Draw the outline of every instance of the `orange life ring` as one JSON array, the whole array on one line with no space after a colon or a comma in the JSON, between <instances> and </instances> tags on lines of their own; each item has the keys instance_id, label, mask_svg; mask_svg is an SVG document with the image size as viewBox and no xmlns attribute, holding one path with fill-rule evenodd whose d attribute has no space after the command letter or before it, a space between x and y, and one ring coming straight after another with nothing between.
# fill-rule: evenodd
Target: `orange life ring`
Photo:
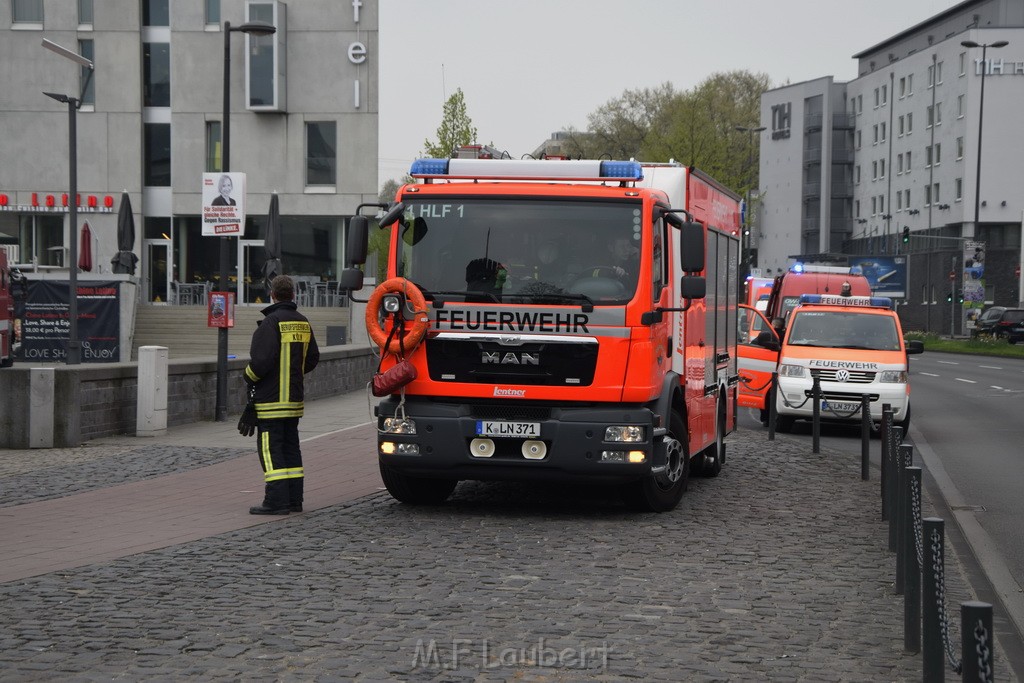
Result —
<instances>
[{"instance_id":1,"label":"orange life ring","mask_svg":"<svg viewBox=\"0 0 1024 683\"><path fill-rule=\"evenodd\" d=\"M429 317L424 296L415 284L403 277L395 277L387 280L379 285L368 299L365 315L366 328L370 337L382 350L397 355L404 349L408 354L422 341L429 325ZM412 303L414 310L413 326L409 329L397 332L385 349L388 333L379 323L379 313L383 297L390 293L401 293Z\"/></svg>"}]
</instances>

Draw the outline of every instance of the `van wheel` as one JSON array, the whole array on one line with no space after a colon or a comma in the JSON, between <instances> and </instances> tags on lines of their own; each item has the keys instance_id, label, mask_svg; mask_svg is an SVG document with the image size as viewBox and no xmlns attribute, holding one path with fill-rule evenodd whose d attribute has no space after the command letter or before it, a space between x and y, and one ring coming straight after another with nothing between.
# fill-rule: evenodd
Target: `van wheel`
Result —
<instances>
[{"instance_id":1,"label":"van wheel","mask_svg":"<svg viewBox=\"0 0 1024 683\"><path fill-rule=\"evenodd\" d=\"M670 421L670 432L663 437L663 444L666 451L666 466L664 471L650 475L639 481L631 482L625 485L622 490L623 499L630 508L638 511L661 512L670 511L677 506L687 488L690 468L686 427L682 417L673 411Z\"/></svg>"},{"instance_id":2,"label":"van wheel","mask_svg":"<svg viewBox=\"0 0 1024 683\"><path fill-rule=\"evenodd\" d=\"M699 455L700 466L694 470L699 476L709 478L717 477L720 473L726 456L725 431L725 424L726 416L724 403L720 401L716 421L716 434L715 441Z\"/></svg>"},{"instance_id":3,"label":"van wheel","mask_svg":"<svg viewBox=\"0 0 1024 683\"><path fill-rule=\"evenodd\" d=\"M905 417L898 425L902 427L904 436L908 434L911 416L910 404L908 403Z\"/></svg>"},{"instance_id":4,"label":"van wheel","mask_svg":"<svg viewBox=\"0 0 1024 683\"><path fill-rule=\"evenodd\" d=\"M452 479L440 479L413 477L404 474L380 462L379 467L382 479L389 493L396 499L404 503L416 505L427 505L443 503L450 495L459 481Z\"/></svg>"}]
</instances>

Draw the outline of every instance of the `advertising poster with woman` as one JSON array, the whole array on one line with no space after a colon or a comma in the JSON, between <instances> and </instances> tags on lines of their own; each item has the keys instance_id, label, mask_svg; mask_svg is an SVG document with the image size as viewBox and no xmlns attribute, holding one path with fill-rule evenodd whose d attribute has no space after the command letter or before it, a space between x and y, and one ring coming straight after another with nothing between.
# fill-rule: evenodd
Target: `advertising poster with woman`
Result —
<instances>
[{"instance_id":1,"label":"advertising poster with woman","mask_svg":"<svg viewBox=\"0 0 1024 683\"><path fill-rule=\"evenodd\" d=\"M245 187L246 173L204 173L202 184L203 215L202 236L240 236L244 230L245 218Z\"/></svg>"}]
</instances>

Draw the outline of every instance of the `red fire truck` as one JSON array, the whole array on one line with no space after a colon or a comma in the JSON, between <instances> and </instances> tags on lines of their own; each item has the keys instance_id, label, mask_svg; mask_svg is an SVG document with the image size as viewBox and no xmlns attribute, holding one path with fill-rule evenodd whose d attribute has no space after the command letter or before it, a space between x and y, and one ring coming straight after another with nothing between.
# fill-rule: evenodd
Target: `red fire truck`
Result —
<instances>
[{"instance_id":1,"label":"red fire truck","mask_svg":"<svg viewBox=\"0 0 1024 683\"><path fill-rule=\"evenodd\" d=\"M613 161L484 159L461 156L450 159L419 159L409 173L421 181L401 187L392 206L365 205L388 210L378 223L391 231L386 279L367 301L367 331L382 351L377 394L389 393L377 407L379 468L389 493L405 503L437 503L446 499L460 480L526 479L581 480L619 484L627 503L639 510L666 511L677 506L691 474L716 477L726 457L725 438L735 427L737 383L737 272L739 257L739 196L698 171L677 165ZM367 246L368 218L353 217L342 289L360 289Z\"/></svg>"}]
</instances>

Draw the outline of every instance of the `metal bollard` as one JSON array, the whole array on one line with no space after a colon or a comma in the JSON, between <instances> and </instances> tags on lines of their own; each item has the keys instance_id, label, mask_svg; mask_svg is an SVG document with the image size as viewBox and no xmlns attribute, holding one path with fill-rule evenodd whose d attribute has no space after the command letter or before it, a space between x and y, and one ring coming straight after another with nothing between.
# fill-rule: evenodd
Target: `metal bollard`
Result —
<instances>
[{"instance_id":1,"label":"metal bollard","mask_svg":"<svg viewBox=\"0 0 1024 683\"><path fill-rule=\"evenodd\" d=\"M911 502L908 494L907 481L908 474L906 469L913 465L913 446L908 444L899 444L897 451L897 479L896 554L896 570L895 591L897 595L904 593L905 539L907 522L910 517Z\"/></svg>"},{"instance_id":2,"label":"metal bollard","mask_svg":"<svg viewBox=\"0 0 1024 683\"><path fill-rule=\"evenodd\" d=\"M922 545L923 553L922 582L922 665L923 681L931 683L944 681L945 672L942 613L940 598L944 590L941 581L944 574L944 521L940 518L924 518L922 522Z\"/></svg>"},{"instance_id":3,"label":"metal bollard","mask_svg":"<svg viewBox=\"0 0 1024 683\"><path fill-rule=\"evenodd\" d=\"M868 481L870 477L870 432L871 426L870 403L870 396L864 393L861 398L861 473L861 477L863 481Z\"/></svg>"},{"instance_id":4,"label":"metal bollard","mask_svg":"<svg viewBox=\"0 0 1024 683\"><path fill-rule=\"evenodd\" d=\"M977 601L961 602L962 664L962 681L982 681L989 682L994 680L993 655L993 612L991 604Z\"/></svg>"},{"instance_id":5,"label":"metal bollard","mask_svg":"<svg viewBox=\"0 0 1024 683\"><path fill-rule=\"evenodd\" d=\"M820 453L820 413L821 395L820 378L818 372L812 372L812 399L813 403L812 410L812 451L815 455Z\"/></svg>"},{"instance_id":6,"label":"metal bollard","mask_svg":"<svg viewBox=\"0 0 1024 683\"><path fill-rule=\"evenodd\" d=\"M775 438L775 425L777 417L776 403L778 388L778 373L773 371L771 387L767 396L769 414L768 435L768 440L772 442Z\"/></svg>"},{"instance_id":7,"label":"metal bollard","mask_svg":"<svg viewBox=\"0 0 1024 683\"><path fill-rule=\"evenodd\" d=\"M920 540L917 536L917 529L921 513L920 503L921 495L922 469L916 466L906 467L905 481L907 485L905 495L908 501L908 513L905 517L903 562L904 578L904 651L910 653L920 652L921 644L921 569L918 559L917 548Z\"/></svg>"},{"instance_id":8,"label":"metal bollard","mask_svg":"<svg viewBox=\"0 0 1024 683\"><path fill-rule=\"evenodd\" d=\"M880 465L881 513L881 519L884 521L888 520L889 515L888 500L888 455L889 447L888 422L885 416L891 412L891 404L885 403L882 409L882 418L880 422L880 442L881 446Z\"/></svg>"},{"instance_id":9,"label":"metal bollard","mask_svg":"<svg viewBox=\"0 0 1024 683\"><path fill-rule=\"evenodd\" d=\"M892 416L891 410L888 416L890 441L888 469L889 473L888 499L889 519L889 552L897 551L896 535L898 516L898 503L900 475L899 454L898 446L902 440L902 428L891 424Z\"/></svg>"}]
</instances>

